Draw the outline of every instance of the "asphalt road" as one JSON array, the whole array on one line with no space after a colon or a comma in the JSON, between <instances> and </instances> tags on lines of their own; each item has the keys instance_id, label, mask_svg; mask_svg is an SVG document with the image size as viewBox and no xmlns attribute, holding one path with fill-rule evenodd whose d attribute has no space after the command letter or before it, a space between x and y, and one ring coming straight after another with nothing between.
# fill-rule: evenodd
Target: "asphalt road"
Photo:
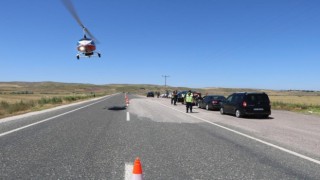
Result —
<instances>
[{"instance_id":1,"label":"asphalt road","mask_svg":"<svg viewBox=\"0 0 320 180\"><path fill-rule=\"evenodd\" d=\"M28 116L0 121L0 179L128 179L135 158L140 156L145 179L281 179L320 179L320 118L279 111L274 111L270 119L238 119L232 116L223 116L216 112L194 108L194 113L185 113L185 107L180 104L173 107L168 99L147 98L129 94L130 103L129 108L125 107L124 94L117 94L101 99Z\"/></svg>"}]
</instances>

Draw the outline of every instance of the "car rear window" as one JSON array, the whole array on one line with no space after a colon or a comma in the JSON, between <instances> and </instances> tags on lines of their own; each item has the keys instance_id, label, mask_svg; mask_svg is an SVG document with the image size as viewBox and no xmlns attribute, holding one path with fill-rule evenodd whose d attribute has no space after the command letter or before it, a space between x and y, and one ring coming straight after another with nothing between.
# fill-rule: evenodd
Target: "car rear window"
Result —
<instances>
[{"instance_id":1,"label":"car rear window","mask_svg":"<svg viewBox=\"0 0 320 180\"><path fill-rule=\"evenodd\" d=\"M249 103L262 102L267 102L268 104L269 100L269 99L267 95L265 94L250 94L248 95L247 96L247 100Z\"/></svg>"},{"instance_id":2,"label":"car rear window","mask_svg":"<svg viewBox=\"0 0 320 180\"><path fill-rule=\"evenodd\" d=\"M208 98L211 100L225 100L225 97L219 96L209 96Z\"/></svg>"}]
</instances>

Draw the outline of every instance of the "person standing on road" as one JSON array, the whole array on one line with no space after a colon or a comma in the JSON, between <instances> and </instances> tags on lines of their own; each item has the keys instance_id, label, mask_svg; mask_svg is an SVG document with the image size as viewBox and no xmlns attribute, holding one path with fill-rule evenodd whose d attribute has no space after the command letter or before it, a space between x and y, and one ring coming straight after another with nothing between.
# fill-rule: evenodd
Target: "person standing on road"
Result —
<instances>
[{"instance_id":1,"label":"person standing on road","mask_svg":"<svg viewBox=\"0 0 320 180\"><path fill-rule=\"evenodd\" d=\"M175 89L172 93L171 100L171 104L176 105L177 99L177 92Z\"/></svg>"},{"instance_id":2,"label":"person standing on road","mask_svg":"<svg viewBox=\"0 0 320 180\"><path fill-rule=\"evenodd\" d=\"M193 93L192 95L191 91L190 89L186 95L185 96L186 108L186 112L187 114L190 108L190 113L192 113L192 109L193 97Z\"/></svg>"},{"instance_id":3,"label":"person standing on road","mask_svg":"<svg viewBox=\"0 0 320 180\"><path fill-rule=\"evenodd\" d=\"M175 89L173 96L174 105L176 105L178 94L177 96L178 91L176 90Z\"/></svg>"},{"instance_id":4,"label":"person standing on road","mask_svg":"<svg viewBox=\"0 0 320 180\"><path fill-rule=\"evenodd\" d=\"M175 92L174 90L171 95L171 104L174 104L174 100Z\"/></svg>"}]
</instances>

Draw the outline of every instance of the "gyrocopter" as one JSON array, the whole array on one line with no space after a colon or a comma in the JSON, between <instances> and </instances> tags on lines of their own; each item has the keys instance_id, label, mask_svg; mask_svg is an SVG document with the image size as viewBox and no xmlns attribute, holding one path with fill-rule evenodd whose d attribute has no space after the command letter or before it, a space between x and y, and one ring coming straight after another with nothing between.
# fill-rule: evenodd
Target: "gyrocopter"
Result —
<instances>
[{"instance_id":1,"label":"gyrocopter","mask_svg":"<svg viewBox=\"0 0 320 180\"><path fill-rule=\"evenodd\" d=\"M101 57L101 55L100 53L95 51L96 49L96 43L94 42L98 42L97 40L83 24L80 19L76 12L71 0L62 0L63 3L67 9L71 14L83 30L83 38L78 41L77 46L78 53L76 57L78 58L76 59L80 59L80 57L87 57L89 58L95 56Z\"/></svg>"}]
</instances>

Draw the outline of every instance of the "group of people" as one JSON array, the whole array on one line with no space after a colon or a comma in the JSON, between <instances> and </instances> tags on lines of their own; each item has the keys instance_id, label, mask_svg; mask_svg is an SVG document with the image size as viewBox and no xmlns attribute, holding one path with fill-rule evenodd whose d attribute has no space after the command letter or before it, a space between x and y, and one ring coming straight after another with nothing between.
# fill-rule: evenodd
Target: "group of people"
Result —
<instances>
[{"instance_id":1,"label":"group of people","mask_svg":"<svg viewBox=\"0 0 320 180\"><path fill-rule=\"evenodd\" d=\"M186 95L185 93L184 100L184 101L186 105L186 112L187 114L190 110L190 113L192 113L192 108L194 99L193 98L193 94L190 89ZM176 104L178 97L177 93L179 92L175 91L177 90L173 91L171 99L171 104L176 105Z\"/></svg>"}]
</instances>

